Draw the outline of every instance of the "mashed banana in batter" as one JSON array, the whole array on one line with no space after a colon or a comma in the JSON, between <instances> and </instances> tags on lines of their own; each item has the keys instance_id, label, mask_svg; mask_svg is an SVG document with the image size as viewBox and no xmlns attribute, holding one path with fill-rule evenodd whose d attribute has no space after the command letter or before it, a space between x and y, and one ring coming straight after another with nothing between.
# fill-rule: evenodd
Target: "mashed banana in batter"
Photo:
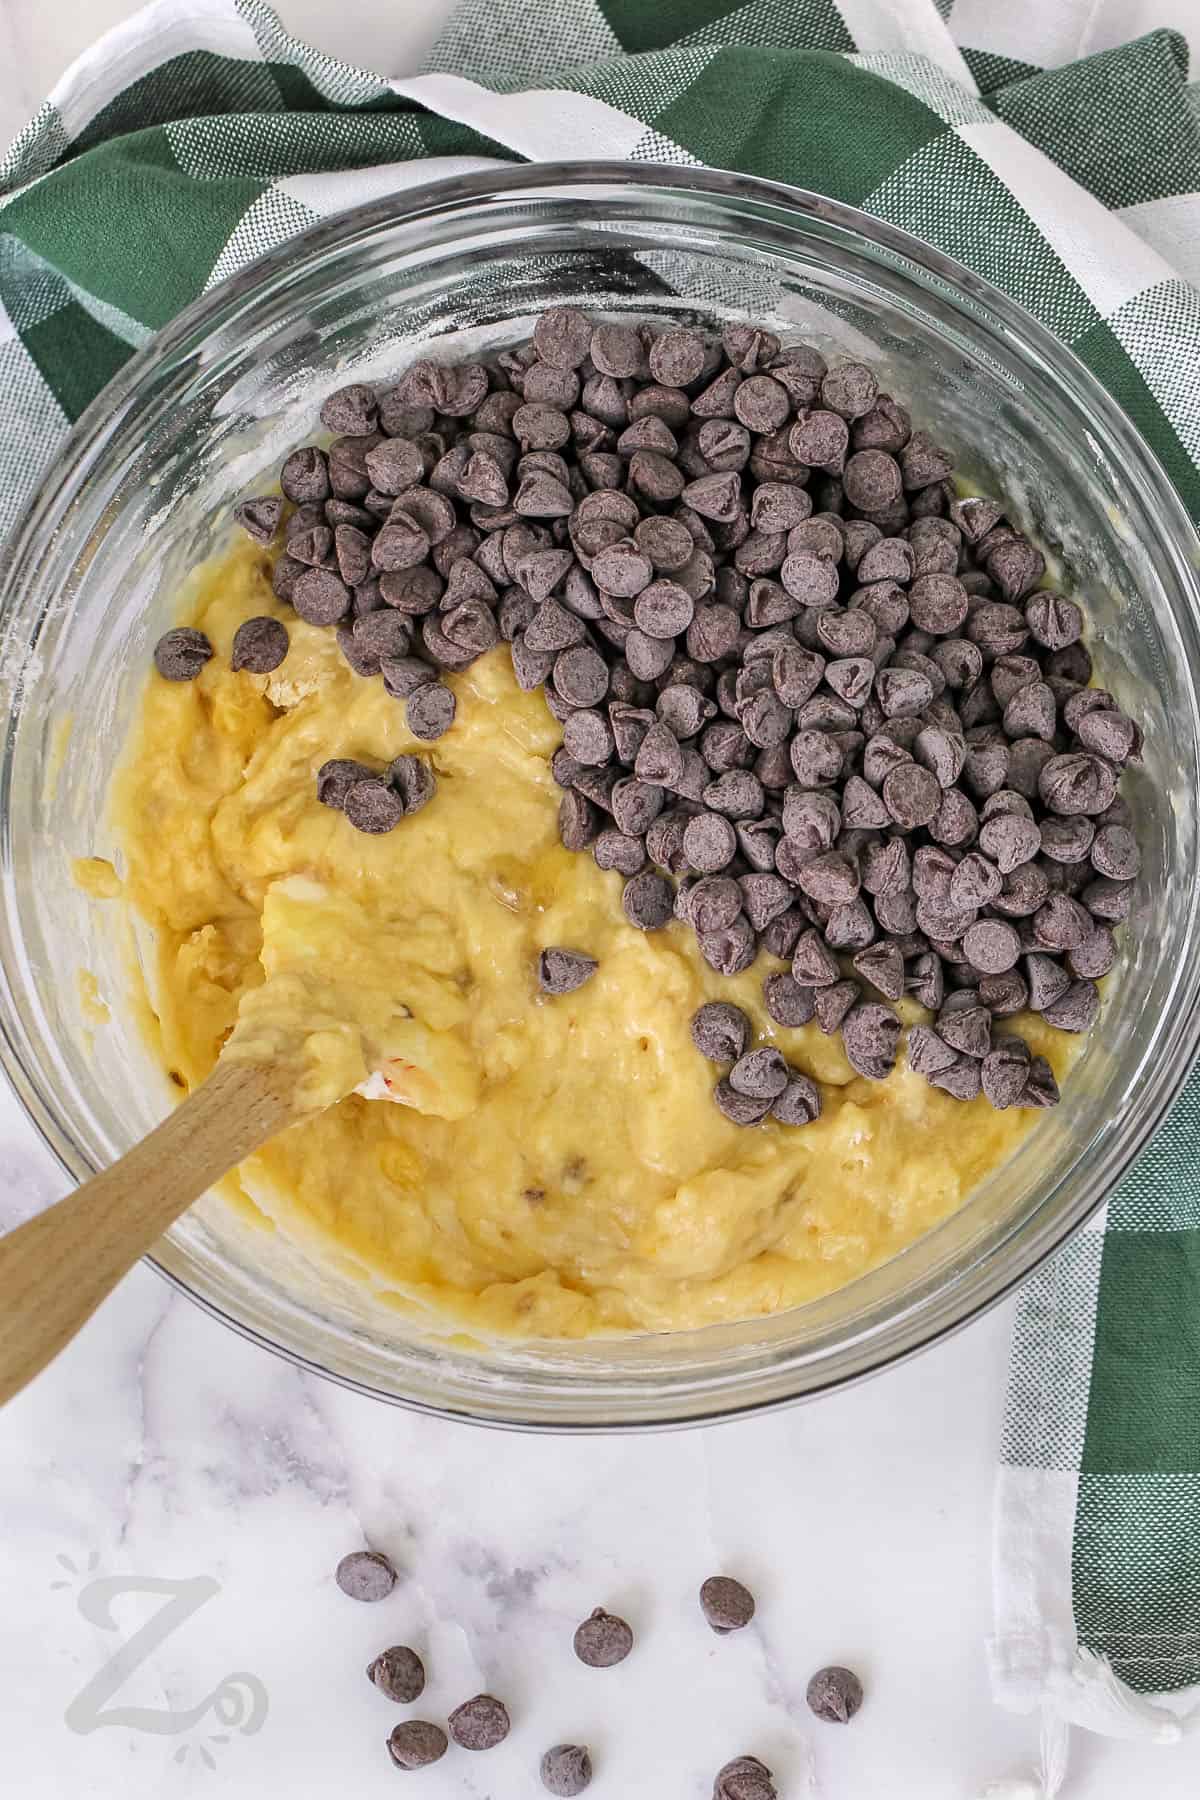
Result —
<instances>
[{"instance_id":1,"label":"mashed banana in batter","mask_svg":"<svg viewBox=\"0 0 1200 1800\"><path fill-rule=\"evenodd\" d=\"M855 1077L836 1037L775 1026L760 1003L768 956L733 980L708 969L688 928L641 933L621 913L621 877L560 846L550 759L561 735L540 694L519 691L503 645L456 678L457 722L434 746L417 743L381 682L353 675L330 632L308 626L272 596L267 555L249 542L195 576L185 610L216 651L195 682L150 679L114 801L126 896L156 931L158 966L151 996L167 1066L185 1089L202 1082L232 1033L231 1054L292 1057L312 1116L283 1134L239 1170L240 1197L308 1247L322 1249L408 1299L480 1331L538 1337L690 1327L766 1314L831 1291L891 1256L954 1210L1032 1127L1037 1114L951 1100L900 1064L882 1084ZM689 1041L691 1014L707 999L730 999L750 1013L759 1037L821 1083L823 1115L805 1128L731 1125L712 1104L713 1071ZM438 784L432 801L385 836L365 836L316 796L316 771L328 758L351 757L379 766L413 750L430 760ZM256 614L281 618L291 636L288 657L270 676L229 669L234 631ZM584 951L599 961L597 974L575 993L548 998L537 988L537 953L550 944ZM1031 1015L1014 1023L1062 1075L1070 1041Z\"/></svg>"}]
</instances>

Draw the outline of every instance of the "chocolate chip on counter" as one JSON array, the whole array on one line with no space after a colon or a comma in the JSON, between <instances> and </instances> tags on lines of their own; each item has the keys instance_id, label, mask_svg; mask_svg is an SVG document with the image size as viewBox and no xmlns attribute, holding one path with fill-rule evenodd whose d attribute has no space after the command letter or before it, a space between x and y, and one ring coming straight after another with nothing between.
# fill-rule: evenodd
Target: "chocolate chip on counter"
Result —
<instances>
[{"instance_id":1,"label":"chocolate chip on counter","mask_svg":"<svg viewBox=\"0 0 1200 1800\"><path fill-rule=\"evenodd\" d=\"M479 1694L464 1702L450 1713L448 1720L449 1732L455 1744L464 1750L481 1752L497 1746L508 1736L511 1726L507 1709L501 1701L488 1694Z\"/></svg>"},{"instance_id":2,"label":"chocolate chip on counter","mask_svg":"<svg viewBox=\"0 0 1200 1800\"><path fill-rule=\"evenodd\" d=\"M589 1752L585 1746L562 1744L548 1749L541 1758L539 1772L543 1787L551 1794L567 1800L584 1792L592 1780L593 1768Z\"/></svg>"},{"instance_id":3,"label":"chocolate chip on counter","mask_svg":"<svg viewBox=\"0 0 1200 1800\"><path fill-rule=\"evenodd\" d=\"M607 1668L623 1662L633 1648L633 1631L625 1620L609 1613L604 1608L597 1608L576 1630L573 1641L576 1657L591 1668Z\"/></svg>"},{"instance_id":4,"label":"chocolate chip on counter","mask_svg":"<svg viewBox=\"0 0 1200 1800\"><path fill-rule=\"evenodd\" d=\"M821 1669L810 1679L806 1691L806 1699L811 1712L824 1721L845 1724L859 1711L864 1697L861 1681L853 1672L844 1667L833 1665Z\"/></svg>"},{"instance_id":5,"label":"chocolate chip on counter","mask_svg":"<svg viewBox=\"0 0 1200 1800\"><path fill-rule=\"evenodd\" d=\"M424 1690L426 1678L423 1662L417 1653L407 1646L393 1646L379 1654L366 1668L368 1679L389 1699L405 1705L415 1702Z\"/></svg>"},{"instance_id":6,"label":"chocolate chip on counter","mask_svg":"<svg viewBox=\"0 0 1200 1800\"><path fill-rule=\"evenodd\" d=\"M758 1758L751 1756L739 1756L726 1763L714 1779L713 1800L778 1800L777 1789L771 1777L771 1772Z\"/></svg>"},{"instance_id":7,"label":"chocolate chip on counter","mask_svg":"<svg viewBox=\"0 0 1200 1800\"><path fill-rule=\"evenodd\" d=\"M842 1023L843 1043L847 1058L856 1073L873 1080L885 1080L894 1065L901 1027L899 1019L889 1008L873 1002L864 1002L852 1007Z\"/></svg>"},{"instance_id":8,"label":"chocolate chip on counter","mask_svg":"<svg viewBox=\"0 0 1200 1800\"><path fill-rule=\"evenodd\" d=\"M700 1608L706 1621L716 1634L725 1635L743 1628L751 1621L755 1612L755 1602L751 1593L741 1582L726 1576L714 1576L705 1580L699 1591Z\"/></svg>"},{"instance_id":9,"label":"chocolate chip on counter","mask_svg":"<svg viewBox=\"0 0 1200 1800\"><path fill-rule=\"evenodd\" d=\"M194 681L213 654L213 647L205 634L192 627L177 627L164 633L155 646L153 656L156 669L164 679L174 682Z\"/></svg>"},{"instance_id":10,"label":"chocolate chip on counter","mask_svg":"<svg viewBox=\"0 0 1200 1800\"><path fill-rule=\"evenodd\" d=\"M395 1586L397 1578L396 1571L385 1554L374 1551L355 1551L342 1558L336 1569L335 1578L340 1590L350 1598L366 1602L373 1602L385 1599Z\"/></svg>"},{"instance_id":11,"label":"chocolate chip on counter","mask_svg":"<svg viewBox=\"0 0 1200 1800\"><path fill-rule=\"evenodd\" d=\"M389 1735L387 1745L393 1764L402 1770L413 1771L427 1767L439 1760L446 1752L449 1743L445 1732L435 1724L425 1721L410 1720L397 1725Z\"/></svg>"},{"instance_id":12,"label":"chocolate chip on counter","mask_svg":"<svg viewBox=\"0 0 1200 1800\"><path fill-rule=\"evenodd\" d=\"M575 991L590 979L598 967L597 960L584 953L558 947L547 947L540 952L538 963L538 980L541 990L548 995L559 995Z\"/></svg>"},{"instance_id":13,"label":"chocolate chip on counter","mask_svg":"<svg viewBox=\"0 0 1200 1800\"><path fill-rule=\"evenodd\" d=\"M673 913L674 901L674 889L666 878L654 872L646 871L635 876L626 883L622 896L622 906L629 923L643 931L660 929L669 923Z\"/></svg>"},{"instance_id":14,"label":"chocolate chip on counter","mask_svg":"<svg viewBox=\"0 0 1200 1800\"><path fill-rule=\"evenodd\" d=\"M432 741L442 736L453 723L456 711L455 696L451 690L436 680L424 685L409 695L405 703L405 721L412 735L424 741Z\"/></svg>"}]
</instances>

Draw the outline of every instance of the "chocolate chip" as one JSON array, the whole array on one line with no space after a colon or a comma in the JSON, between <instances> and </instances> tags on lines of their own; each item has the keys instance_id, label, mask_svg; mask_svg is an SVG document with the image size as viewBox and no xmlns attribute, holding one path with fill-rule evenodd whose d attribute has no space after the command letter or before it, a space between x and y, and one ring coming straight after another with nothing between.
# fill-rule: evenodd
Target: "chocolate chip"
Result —
<instances>
[{"instance_id":1,"label":"chocolate chip","mask_svg":"<svg viewBox=\"0 0 1200 1800\"><path fill-rule=\"evenodd\" d=\"M741 1127L746 1127L759 1123L772 1108L772 1100L742 1095L734 1089L727 1078L722 1078L715 1086L713 1092L714 1102L725 1117L732 1123Z\"/></svg>"},{"instance_id":2,"label":"chocolate chip","mask_svg":"<svg viewBox=\"0 0 1200 1800\"><path fill-rule=\"evenodd\" d=\"M757 937L745 914L738 916L729 927L698 934L698 945L705 960L717 973L728 976L739 974L752 965L757 953Z\"/></svg>"},{"instance_id":3,"label":"chocolate chip","mask_svg":"<svg viewBox=\"0 0 1200 1800\"><path fill-rule=\"evenodd\" d=\"M292 590L292 603L298 615L313 626L327 626L335 624L350 612L352 601L351 591L336 573L324 568L306 568L295 580Z\"/></svg>"},{"instance_id":4,"label":"chocolate chip","mask_svg":"<svg viewBox=\"0 0 1200 1800\"><path fill-rule=\"evenodd\" d=\"M1061 815L1079 814L1092 815L1102 812L1116 796L1116 777L1111 767L1098 756L1084 752L1053 756L1042 770L1039 782L1039 791L1043 800L1052 812Z\"/></svg>"},{"instance_id":5,"label":"chocolate chip","mask_svg":"<svg viewBox=\"0 0 1200 1800\"><path fill-rule=\"evenodd\" d=\"M1090 847L1090 860L1098 874L1118 882L1132 881L1139 872L1141 861L1139 848L1132 832L1125 826L1118 824L1104 824L1096 833Z\"/></svg>"},{"instance_id":6,"label":"chocolate chip","mask_svg":"<svg viewBox=\"0 0 1200 1800\"><path fill-rule=\"evenodd\" d=\"M338 1586L347 1597L366 1602L373 1602L385 1599L395 1586L397 1578L396 1571L385 1554L374 1551L357 1551L344 1556L337 1566L335 1577Z\"/></svg>"},{"instance_id":7,"label":"chocolate chip","mask_svg":"<svg viewBox=\"0 0 1200 1800\"><path fill-rule=\"evenodd\" d=\"M784 559L779 567L779 579L786 593L802 606L817 610L836 604L839 586L836 566L826 558L807 548L794 548Z\"/></svg>"},{"instance_id":8,"label":"chocolate chip","mask_svg":"<svg viewBox=\"0 0 1200 1800\"><path fill-rule=\"evenodd\" d=\"M593 1770L590 1754L585 1746L563 1744L552 1747L543 1754L539 1767L540 1778L543 1786L549 1793L567 1800L584 1792L591 1782Z\"/></svg>"},{"instance_id":9,"label":"chocolate chip","mask_svg":"<svg viewBox=\"0 0 1200 1800\"><path fill-rule=\"evenodd\" d=\"M968 1101L977 1097L981 1090L982 1081L980 1060L956 1052L952 1065L928 1076L930 1084L960 1101Z\"/></svg>"},{"instance_id":10,"label":"chocolate chip","mask_svg":"<svg viewBox=\"0 0 1200 1800\"><path fill-rule=\"evenodd\" d=\"M1030 1050L1022 1039L1010 1035L998 1039L992 1049L983 1059L981 1073L983 1091L992 1106L1000 1111L1019 1104L1028 1079L1030 1066Z\"/></svg>"},{"instance_id":11,"label":"chocolate chip","mask_svg":"<svg viewBox=\"0 0 1200 1800\"><path fill-rule=\"evenodd\" d=\"M930 824L936 815L942 802L942 790L936 776L930 771L912 762L902 762L883 778L882 797L891 817L905 830L911 831Z\"/></svg>"},{"instance_id":12,"label":"chocolate chip","mask_svg":"<svg viewBox=\"0 0 1200 1800\"><path fill-rule=\"evenodd\" d=\"M1062 1030L1074 1033L1087 1032L1094 1023L1099 1011L1099 991L1091 979L1079 979L1071 982L1060 997L1042 1009L1042 1015L1046 1022Z\"/></svg>"},{"instance_id":13,"label":"chocolate chip","mask_svg":"<svg viewBox=\"0 0 1200 1800\"><path fill-rule=\"evenodd\" d=\"M746 1052L736 1061L729 1073L729 1082L734 1091L749 1098L770 1100L783 1091L787 1081L788 1069L780 1052L772 1048L762 1048Z\"/></svg>"},{"instance_id":14,"label":"chocolate chip","mask_svg":"<svg viewBox=\"0 0 1200 1800\"><path fill-rule=\"evenodd\" d=\"M843 1044L848 1061L857 1073L869 1079L884 1080L893 1067L901 1028L899 1019L885 1006L870 1001L852 1007L842 1024Z\"/></svg>"},{"instance_id":15,"label":"chocolate chip","mask_svg":"<svg viewBox=\"0 0 1200 1800\"><path fill-rule=\"evenodd\" d=\"M979 1059L987 1055L991 1047L991 1014L983 1005L971 1004L951 1008L951 1001L959 999L957 994L949 997L937 1020L937 1030L942 1039L958 1053Z\"/></svg>"},{"instance_id":16,"label":"chocolate chip","mask_svg":"<svg viewBox=\"0 0 1200 1800\"><path fill-rule=\"evenodd\" d=\"M414 1650L406 1646L394 1646L379 1654L367 1667L367 1677L381 1693L398 1704L410 1704L419 1698L425 1687L425 1670L421 1659Z\"/></svg>"},{"instance_id":17,"label":"chocolate chip","mask_svg":"<svg viewBox=\"0 0 1200 1800\"><path fill-rule=\"evenodd\" d=\"M358 830L369 835L381 835L391 831L404 818L405 808L404 800L389 781L372 776L352 783L345 794L341 809L350 823Z\"/></svg>"},{"instance_id":18,"label":"chocolate chip","mask_svg":"<svg viewBox=\"0 0 1200 1800\"><path fill-rule=\"evenodd\" d=\"M625 1620L609 1613L602 1608L597 1608L575 1631L573 1643L576 1656L590 1668L607 1668L623 1662L633 1648L633 1632Z\"/></svg>"},{"instance_id":19,"label":"chocolate chip","mask_svg":"<svg viewBox=\"0 0 1200 1800\"><path fill-rule=\"evenodd\" d=\"M444 1755L448 1747L447 1735L436 1725L430 1722L410 1720L397 1725L386 1742L393 1765L403 1770L412 1771L430 1766Z\"/></svg>"},{"instance_id":20,"label":"chocolate chip","mask_svg":"<svg viewBox=\"0 0 1200 1800\"><path fill-rule=\"evenodd\" d=\"M157 642L154 652L154 662L159 673L164 679L174 682L190 681L195 679L213 655L212 645L205 634L191 627L178 627L167 631Z\"/></svg>"},{"instance_id":21,"label":"chocolate chip","mask_svg":"<svg viewBox=\"0 0 1200 1800\"><path fill-rule=\"evenodd\" d=\"M971 925L963 935L963 949L971 965L984 974L1001 974L1014 967L1020 953L1020 940L1017 932L1012 926L1000 921L984 920Z\"/></svg>"},{"instance_id":22,"label":"chocolate chip","mask_svg":"<svg viewBox=\"0 0 1200 1800\"><path fill-rule=\"evenodd\" d=\"M749 1624L755 1613L755 1602L751 1593L741 1582L726 1576L713 1576L705 1580L699 1591L700 1607L706 1622L716 1634L725 1635L743 1628Z\"/></svg>"},{"instance_id":23,"label":"chocolate chip","mask_svg":"<svg viewBox=\"0 0 1200 1800\"><path fill-rule=\"evenodd\" d=\"M233 640L230 665L233 670L245 670L257 674L269 673L279 666L287 655L289 641L286 627L277 619L264 615L244 621L238 628Z\"/></svg>"},{"instance_id":24,"label":"chocolate chip","mask_svg":"<svg viewBox=\"0 0 1200 1800\"><path fill-rule=\"evenodd\" d=\"M713 1800L777 1800L777 1791L767 1767L758 1759L752 1756L739 1756L722 1767L714 1781Z\"/></svg>"},{"instance_id":25,"label":"chocolate chip","mask_svg":"<svg viewBox=\"0 0 1200 1800\"><path fill-rule=\"evenodd\" d=\"M664 800L663 790L656 785L644 782L635 777L625 777L615 781L609 796L610 806L616 823L622 831L631 836L642 837L663 808Z\"/></svg>"},{"instance_id":26,"label":"chocolate chip","mask_svg":"<svg viewBox=\"0 0 1200 1800\"><path fill-rule=\"evenodd\" d=\"M549 309L539 317L533 331L533 347L542 361L556 368L575 369L585 362L593 345L593 330L586 316L576 307L560 306ZM621 328L605 327L610 334Z\"/></svg>"},{"instance_id":27,"label":"chocolate chip","mask_svg":"<svg viewBox=\"0 0 1200 1800\"><path fill-rule=\"evenodd\" d=\"M683 850L689 864L700 873L715 873L728 865L736 853L737 841L733 826L728 820L717 814L705 812L690 820L684 832Z\"/></svg>"},{"instance_id":28,"label":"chocolate chip","mask_svg":"<svg viewBox=\"0 0 1200 1800\"><path fill-rule=\"evenodd\" d=\"M560 839L567 849L578 852L587 848L594 840L600 829L600 815L596 807L579 792L567 792L560 803L558 821Z\"/></svg>"},{"instance_id":29,"label":"chocolate chip","mask_svg":"<svg viewBox=\"0 0 1200 1800\"><path fill-rule=\"evenodd\" d=\"M275 496L262 496L252 498L238 505L234 512L235 521L258 543L265 546L270 544L276 535L283 517L284 501Z\"/></svg>"},{"instance_id":30,"label":"chocolate chip","mask_svg":"<svg viewBox=\"0 0 1200 1800\"><path fill-rule=\"evenodd\" d=\"M722 1002L710 1002L703 1006L693 1015L690 1028L693 1043L703 1056L715 1062L732 1063L743 1055L751 1034L751 1026L747 1015L734 1005Z\"/></svg>"},{"instance_id":31,"label":"chocolate chip","mask_svg":"<svg viewBox=\"0 0 1200 1800\"><path fill-rule=\"evenodd\" d=\"M433 796L435 789L434 775L426 762L414 755L404 754L394 759L389 769L389 778L403 801L405 816L410 816L423 808Z\"/></svg>"},{"instance_id":32,"label":"chocolate chip","mask_svg":"<svg viewBox=\"0 0 1200 1800\"><path fill-rule=\"evenodd\" d=\"M935 1077L953 1068L959 1060L959 1055L934 1029L924 1026L914 1026L908 1032L907 1051L909 1064L913 1071L931 1080Z\"/></svg>"},{"instance_id":33,"label":"chocolate chip","mask_svg":"<svg viewBox=\"0 0 1200 1800\"><path fill-rule=\"evenodd\" d=\"M281 470L280 485L285 496L298 505L325 501L330 495L328 464L324 452L312 445L293 452L286 460Z\"/></svg>"},{"instance_id":34,"label":"chocolate chip","mask_svg":"<svg viewBox=\"0 0 1200 1800\"><path fill-rule=\"evenodd\" d=\"M668 924L672 916L674 903L674 889L666 878L654 872L648 871L635 876L625 884L622 897L623 909L628 922L640 930L647 931L659 929Z\"/></svg>"},{"instance_id":35,"label":"chocolate chip","mask_svg":"<svg viewBox=\"0 0 1200 1800\"><path fill-rule=\"evenodd\" d=\"M820 1116L821 1108L820 1094L815 1082L805 1075L793 1069L789 1069L786 1086L772 1101L770 1111L772 1118L785 1126L802 1126L813 1122Z\"/></svg>"},{"instance_id":36,"label":"chocolate chip","mask_svg":"<svg viewBox=\"0 0 1200 1800\"><path fill-rule=\"evenodd\" d=\"M597 960L584 953L559 947L549 947L541 951L538 961L538 980L541 990L548 995L559 995L575 991L590 979L598 967Z\"/></svg>"},{"instance_id":37,"label":"chocolate chip","mask_svg":"<svg viewBox=\"0 0 1200 1800\"><path fill-rule=\"evenodd\" d=\"M474 1752L485 1751L503 1742L510 1732L510 1719L506 1706L490 1694L480 1694L464 1702L449 1715L448 1723L451 1739L462 1749Z\"/></svg>"},{"instance_id":38,"label":"chocolate chip","mask_svg":"<svg viewBox=\"0 0 1200 1800\"><path fill-rule=\"evenodd\" d=\"M803 986L790 974L780 973L769 976L763 983L763 997L766 1011L775 1022L787 1028L798 1028L810 1022L814 1015L814 1000L812 987Z\"/></svg>"},{"instance_id":39,"label":"chocolate chip","mask_svg":"<svg viewBox=\"0 0 1200 1800\"><path fill-rule=\"evenodd\" d=\"M884 942L860 950L852 959L855 970L862 978L887 998L893 1000L899 1000L905 991L905 971L903 954L895 943Z\"/></svg>"},{"instance_id":40,"label":"chocolate chip","mask_svg":"<svg viewBox=\"0 0 1200 1800\"><path fill-rule=\"evenodd\" d=\"M811 988L829 985L837 981L840 973L839 966L815 928L802 933L795 947L792 963L792 975L799 985Z\"/></svg>"},{"instance_id":41,"label":"chocolate chip","mask_svg":"<svg viewBox=\"0 0 1200 1800\"><path fill-rule=\"evenodd\" d=\"M864 1697L862 1685L858 1677L849 1669L836 1665L822 1668L810 1679L806 1691L806 1701L811 1711L819 1718L827 1722L846 1723L860 1710Z\"/></svg>"}]
</instances>

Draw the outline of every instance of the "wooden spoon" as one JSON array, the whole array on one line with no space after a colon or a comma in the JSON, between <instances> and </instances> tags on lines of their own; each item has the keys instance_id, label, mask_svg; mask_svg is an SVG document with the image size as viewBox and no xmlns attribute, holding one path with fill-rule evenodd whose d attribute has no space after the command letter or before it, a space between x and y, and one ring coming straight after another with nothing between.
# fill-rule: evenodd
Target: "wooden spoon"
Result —
<instances>
[{"instance_id":1,"label":"wooden spoon","mask_svg":"<svg viewBox=\"0 0 1200 1800\"><path fill-rule=\"evenodd\" d=\"M209 1186L297 1117L292 1076L270 1066L220 1061L211 1075L169 1117L117 1163L0 1239L0 1405L17 1393L65 1347L109 1293L170 1226Z\"/></svg>"}]
</instances>

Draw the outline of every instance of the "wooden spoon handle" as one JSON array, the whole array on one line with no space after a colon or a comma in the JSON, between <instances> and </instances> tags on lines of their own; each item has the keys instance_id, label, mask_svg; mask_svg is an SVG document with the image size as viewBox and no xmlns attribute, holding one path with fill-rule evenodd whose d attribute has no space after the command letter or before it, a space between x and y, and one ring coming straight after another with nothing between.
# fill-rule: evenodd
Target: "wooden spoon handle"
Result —
<instances>
[{"instance_id":1,"label":"wooden spoon handle","mask_svg":"<svg viewBox=\"0 0 1200 1800\"><path fill-rule=\"evenodd\" d=\"M0 1405L19 1391L72 1339L104 1298L168 1227L215 1181L279 1131L295 1117L291 1083L272 1067L223 1062L171 1115L118 1162L0 1240Z\"/></svg>"}]
</instances>

